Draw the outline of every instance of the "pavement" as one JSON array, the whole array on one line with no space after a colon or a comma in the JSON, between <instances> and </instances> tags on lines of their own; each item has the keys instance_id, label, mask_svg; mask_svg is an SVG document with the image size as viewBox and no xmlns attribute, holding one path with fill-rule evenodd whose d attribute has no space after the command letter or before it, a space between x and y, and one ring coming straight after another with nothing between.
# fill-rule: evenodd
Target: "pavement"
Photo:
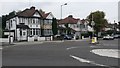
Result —
<instances>
[{"instance_id":1,"label":"pavement","mask_svg":"<svg viewBox=\"0 0 120 68\"><path fill-rule=\"evenodd\" d=\"M7 42L3 42L0 44L4 46L15 45L20 45L33 44L40 44L48 42L58 42L71 41L81 41L90 40L87 38L83 39L75 40L60 40L48 41L33 41L29 42L25 41L21 42L14 42L10 44Z\"/></svg>"}]
</instances>

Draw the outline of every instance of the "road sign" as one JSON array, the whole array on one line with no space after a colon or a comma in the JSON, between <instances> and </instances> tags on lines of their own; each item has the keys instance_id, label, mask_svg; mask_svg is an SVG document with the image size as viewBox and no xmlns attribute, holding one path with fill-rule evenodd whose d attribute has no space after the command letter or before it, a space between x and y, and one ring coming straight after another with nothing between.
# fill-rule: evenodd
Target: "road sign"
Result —
<instances>
[{"instance_id":1,"label":"road sign","mask_svg":"<svg viewBox=\"0 0 120 68\"><path fill-rule=\"evenodd\" d=\"M93 22L92 20L91 25L94 26L95 24L94 20Z\"/></svg>"}]
</instances>

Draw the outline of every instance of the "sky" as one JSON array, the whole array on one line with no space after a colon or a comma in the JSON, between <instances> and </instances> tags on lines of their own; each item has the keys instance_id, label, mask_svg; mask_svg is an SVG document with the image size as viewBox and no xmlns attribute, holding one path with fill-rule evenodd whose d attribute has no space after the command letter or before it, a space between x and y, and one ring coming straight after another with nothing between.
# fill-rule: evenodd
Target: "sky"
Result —
<instances>
[{"instance_id":1,"label":"sky","mask_svg":"<svg viewBox=\"0 0 120 68\"><path fill-rule=\"evenodd\" d=\"M67 5L65 5L62 7L63 11L62 9L62 18L64 18L68 16L69 15L73 15L74 19L75 18L85 19L91 12L94 12L98 10L101 11L105 12L106 17L105 17L108 21L110 23L114 23L114 19L116 23L117 21L118 23L118 1L120 0L0 0L0 8L3 8L1 9L0 10L0 16L7 14L10 12L15 11L23 10L27 8L31 8L29 7L34 6L37 8L35 9L41 9L45 11L46 12L52 12L52 13L55 17L59 19L61 18L61 5L63 5L65 3L67 3Z\"/></svg>"}]
</instances>

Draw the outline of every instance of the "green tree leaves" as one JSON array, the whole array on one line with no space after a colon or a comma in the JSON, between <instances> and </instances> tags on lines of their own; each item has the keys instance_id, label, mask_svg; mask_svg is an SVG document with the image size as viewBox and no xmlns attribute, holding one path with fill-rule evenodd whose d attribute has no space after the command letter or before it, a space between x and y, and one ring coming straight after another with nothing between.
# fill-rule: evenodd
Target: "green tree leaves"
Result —
<instances>
[{"instance_id":1,"label":"green tree leaves","mask_svg":"<svg viewBox=\"0 0 120 68\"><path fill-rule=\"evenodd\" d=\"M52 21L52 29L53 35L56 35L58 30L57 26L57 22L56 18L53 18Z\"/></svg>"},{"instance_id":2,"label":"green tree leaves","mask_svg":"<svg viewBox=\"0 0 120 68\"><path fill-rule=\"evenodd\" d=\"M105 13L102 11L98 11L94 12L90 13L90 14L87 18L91 24L92 19L95 23L94 29L96 33L97 31L97 33L103 30L103 29L108 23L106 19L105 18ZM91 26L91 25L90 24L90 26Z\"/></svg>"}]
</instances>

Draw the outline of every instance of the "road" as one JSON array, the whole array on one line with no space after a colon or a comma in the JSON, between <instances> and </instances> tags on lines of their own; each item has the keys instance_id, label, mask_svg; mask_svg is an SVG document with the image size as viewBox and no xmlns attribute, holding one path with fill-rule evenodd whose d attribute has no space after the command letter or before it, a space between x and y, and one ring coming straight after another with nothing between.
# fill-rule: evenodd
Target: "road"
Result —
<instances>
[{"instance_id":1,"label":"road","mask_svg":"<svg viewBox=\"0 0 120 68\"><path fill-rule=\"evenodd\" d=\"M90 44L90 41L88 40L69 41L57 42L48 42L28 44L19 44L7 46L4 46L2 50L2 57L3 55L2 61L3 59L2 65L5 66L104 66L109 67L118 66L118 60L119 58L98 55L90 51L97 49L114 49L118 50L118 40L114 39L116 40L99 40L99 44L95 44L97 45Z\"/></svg>"}]
</instances>

